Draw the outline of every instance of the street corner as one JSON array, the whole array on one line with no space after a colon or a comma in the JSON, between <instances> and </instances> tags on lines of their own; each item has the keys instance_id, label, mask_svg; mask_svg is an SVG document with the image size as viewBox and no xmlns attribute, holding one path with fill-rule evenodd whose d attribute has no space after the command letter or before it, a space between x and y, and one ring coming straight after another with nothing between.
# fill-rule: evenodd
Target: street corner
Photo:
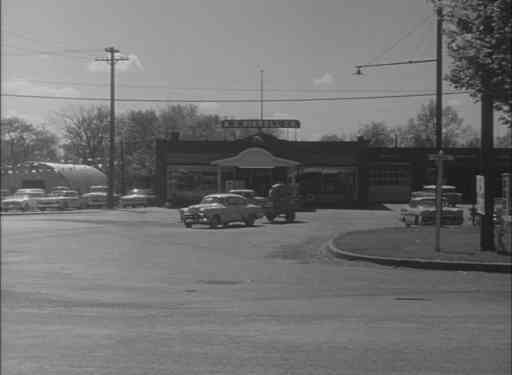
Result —
<instances>
[{"instance_id":1,"label":"street corner","mask_svg":"<svg viewBox=\"0 0 512 375\"><path fill-rule=\"evenodd\" d=\"M370 262L388 266L440 270L475 271L498 273L512 273L512 254L506 254L479 250L479 229L470 226L454 227L443 227L441 231L441 251L436 251L434 241L434 228L430 226L416 226L409 228L388 228L350 232L339 235L329 241L327 248L335 257L350 260ZM379 241L374 240L379 237Z\"/></svg>"}]
</instances>

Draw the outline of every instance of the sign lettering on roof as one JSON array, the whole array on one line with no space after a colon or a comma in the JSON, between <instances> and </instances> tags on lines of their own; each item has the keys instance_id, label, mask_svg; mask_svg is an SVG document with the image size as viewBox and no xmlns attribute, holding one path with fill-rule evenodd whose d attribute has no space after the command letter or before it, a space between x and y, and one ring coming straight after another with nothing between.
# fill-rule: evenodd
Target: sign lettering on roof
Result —
<instances>
[{"instance_id":1,"label":"sign lettering on roof","mask_svg":"<svg viewBox=\"0 0 512 375\"><path fill-rule=\"evenodd\" d=\"M223 128L300 128L300 123L298 120L288 119L266 119L262 120L256 119L232 119L220 121Z\"/></svg>"}]
</instances>

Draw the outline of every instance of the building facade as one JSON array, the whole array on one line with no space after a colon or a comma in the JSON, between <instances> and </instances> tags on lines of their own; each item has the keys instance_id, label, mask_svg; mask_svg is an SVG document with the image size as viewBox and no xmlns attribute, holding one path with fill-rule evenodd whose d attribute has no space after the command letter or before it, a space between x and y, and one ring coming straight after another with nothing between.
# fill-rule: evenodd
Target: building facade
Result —
<instances>
[{"instance_id":1,"label":"building facade","mask_svg":"<svg viewBox=\"0 0 512 375\"><path fill-rule=\"evenodd\" d=\"M258 134L247 138L231 141L202 141L158 140L157 147L155 189L162 202L182 204L195 202L208 193L228 191L233 188L251 188L261 195L266 195L271 185L277 182L295 183L306 202L317 206L346 207L364 207L377 203L407 202L412 191L420 189L422 185L435 183L435 164L428 157L436 151L432 149L404 148L370 148L364 139L353 142L311 142L282 140L266 134ZM445 149L444 153L453 155L455 160L445 163L445 183L455 185L465 201L474 201L475 189L475 176L479 170L479 149ZM510 170L512 157L509 149L497 149L495 170L497 174Z\"/></svg>"}]
</instances>

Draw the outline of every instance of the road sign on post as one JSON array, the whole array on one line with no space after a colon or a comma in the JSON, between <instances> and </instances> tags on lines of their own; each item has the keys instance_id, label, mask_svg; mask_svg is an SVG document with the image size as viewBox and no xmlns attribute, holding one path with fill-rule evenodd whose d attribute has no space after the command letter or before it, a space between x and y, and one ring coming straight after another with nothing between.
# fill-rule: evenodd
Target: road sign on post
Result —
<instances>
[{"instance_id":1,"label":"road sign on post","mask_svg":"<svg viewBox=\"0 0 512 375\"><path fill-rule=\"evenodd\" d=\"M437 172L436 195L436 222L435 251L440 252L440 235L442 208L442 188L443 166L443 162L448 160L452 160L455 158L451 155L445 155L441 149L438 154L433 154L429 155L429 160L435 160L437 165Z\"/></svg>"},{"instance_id":2,"label":"road sign on post","mask_svg":"<svg viewBox=\"0 0 512 375\"><path fill-rule=\"evenodd\" d=\"M476 175L476 212L481 215L485 215L485 177L482 175Z\"/></svg>"}]
</instances>

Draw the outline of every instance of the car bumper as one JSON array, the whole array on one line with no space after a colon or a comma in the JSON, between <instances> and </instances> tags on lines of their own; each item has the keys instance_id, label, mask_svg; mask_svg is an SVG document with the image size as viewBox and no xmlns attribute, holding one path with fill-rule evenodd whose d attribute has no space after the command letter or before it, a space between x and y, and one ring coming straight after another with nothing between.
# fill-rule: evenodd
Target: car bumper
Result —
<instances>
[{"instance_id":1,"label":"car bumper","mask_svg":"<svg viewBox=\"0 0 512 375\"><path fill-rule=\"evenodd\" d=\"M207 224L209 223L209 219L207 216L198 214L186 214L181 216L181 221L186 224Z\"/></svg>"},{"instance_id":2,"label":"car bumper","mask_svg":"<svg viewBox=\"0 0 512 375\"><path fill-rule=\"evenodd\" d=\"M61 208L63 204L59 202L41 202L37 204L38 209L54 209Z\"/></svg>"}]
</instances>

